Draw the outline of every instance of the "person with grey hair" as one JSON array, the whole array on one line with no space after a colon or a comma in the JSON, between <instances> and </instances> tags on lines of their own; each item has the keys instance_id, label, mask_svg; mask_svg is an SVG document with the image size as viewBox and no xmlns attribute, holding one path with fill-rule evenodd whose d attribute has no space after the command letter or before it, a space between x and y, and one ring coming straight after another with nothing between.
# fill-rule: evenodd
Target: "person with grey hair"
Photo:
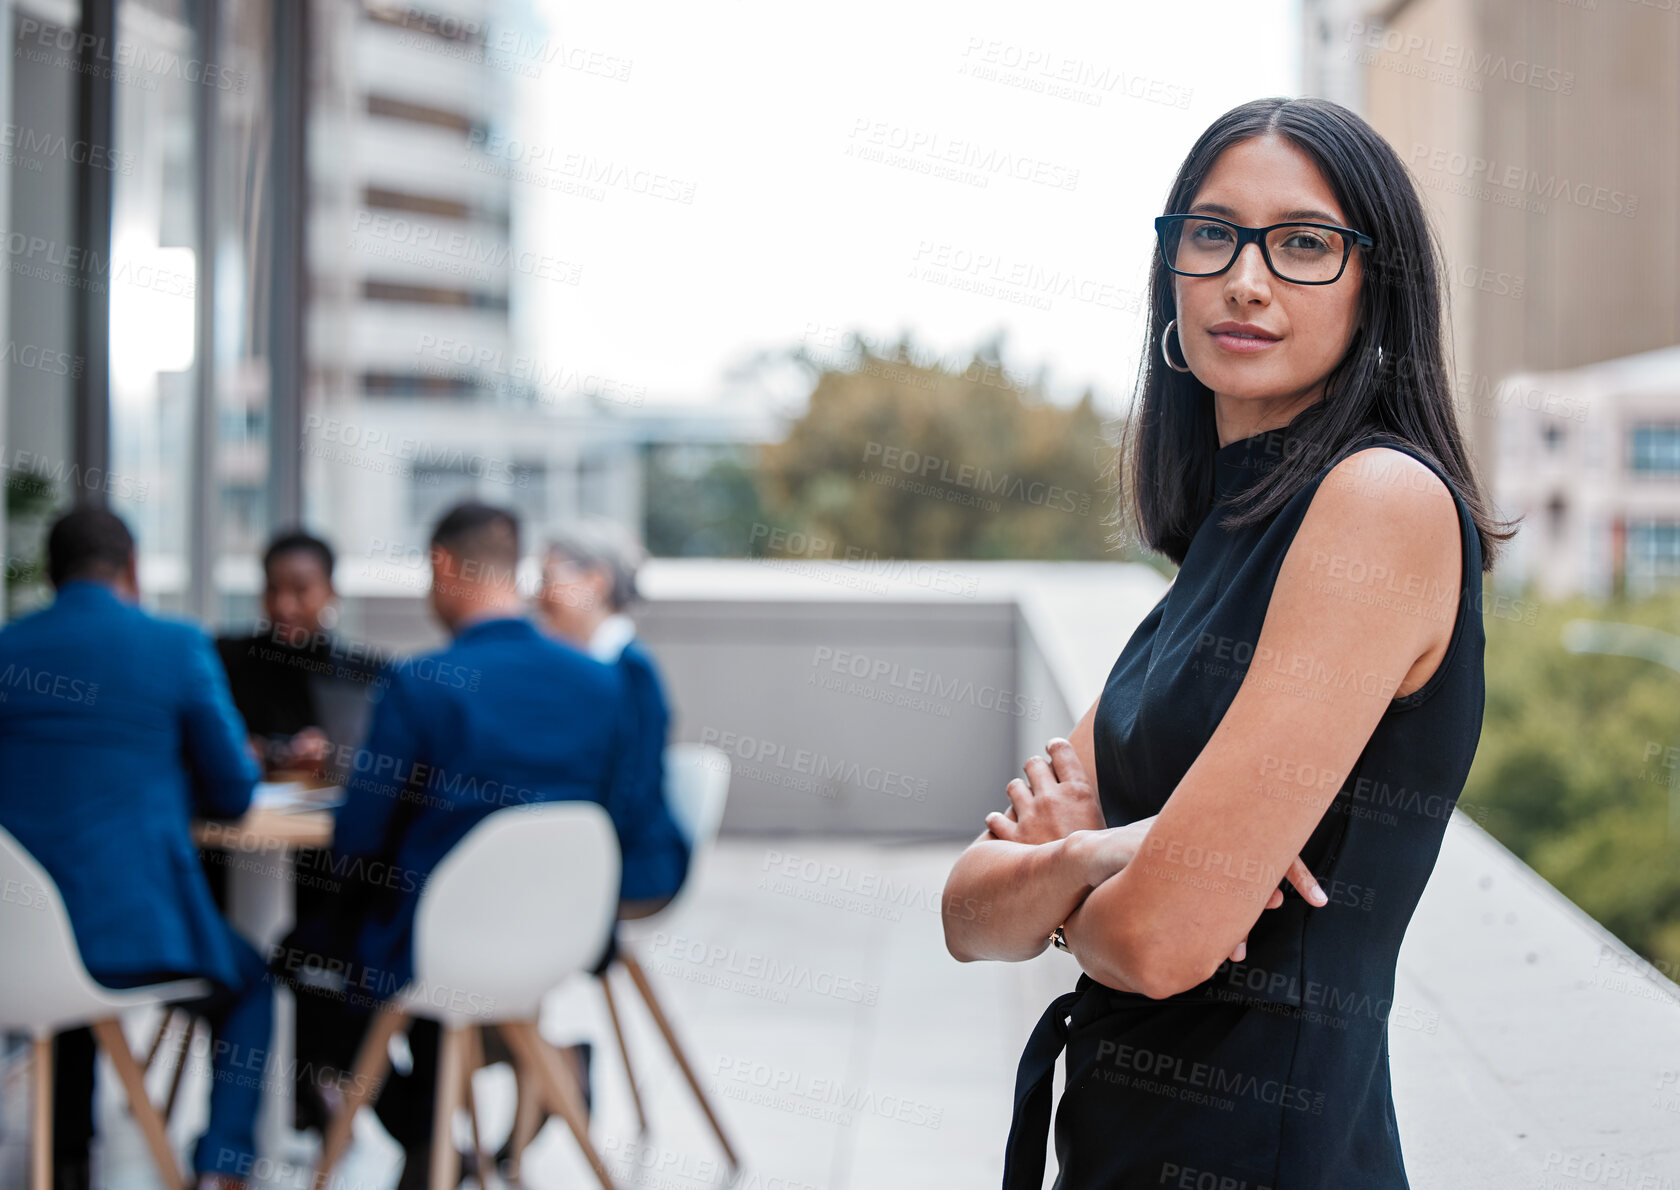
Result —
<instances>
[{"instance_id":1,"label":"person with grey hair","mask_svg":"<svg viewBox=\"0 0 1680 1190\"><path fill-rule=\"evenodd\" d=\"M637 572L646 555L632 536L612 522L579 521L551 535L544 563L542 587L537 599L537 619L554 636L602 662L617 667L634 704L641 731L640 760L652 770L644 776L644 786L664 789L664 751L669 740L670 709L661 678L651 655L636 638L636 627L627 610L638 599ZM621 908L621 916L640 916L658 909L659 903Z\"/></svg>"},{"instance_id":2,"label":"person with grey hair","mask_svg":"<svg viewBox=\"0 0 1680 1190\"><path fill-rule=\"evenodd\" d=\"M664 788L664 752L669 736L670 711L657 669L646 649L636 640L636 626L626 610L637 600L636 574L645 554L631 536L611 522L581 521L567 526L549 538L534 618L553 638L618 670L636 715L638 732L633 749L641 788ZM619 918L645 917L666 905L670 896L620 902ZM495 1031L485 1032L482 1055L487 1063L512 1063L512 1056ZM591 1101L588 1073L592 1056L589 1042L575 1045L576 1060L584 1072L586 1104ZM617 951L616 933L593 971L603 978ZM503 1168L512 1156L512 1135L495 1154L495 1162ZM479 1177L476 1154L463 1154L463 1168ZM548 1117L547 1109L539 1109L539 1125Z\"/></svg>"},{"instance_id":3,"label":"person with grey hair","mask_svg":"<svg viewBox=\"0 0 1680 1190\"><path fill-rule=\"evenodd\" d=\"M637 598L636 576L643 559L643 551L630 535L611 522L587 521L571 524L551 536L543 569L543 585L539 600L539 611L553 633L603 661L616 662L635 636L635 626L626 612Z\"/></svg>"}]
</instances>

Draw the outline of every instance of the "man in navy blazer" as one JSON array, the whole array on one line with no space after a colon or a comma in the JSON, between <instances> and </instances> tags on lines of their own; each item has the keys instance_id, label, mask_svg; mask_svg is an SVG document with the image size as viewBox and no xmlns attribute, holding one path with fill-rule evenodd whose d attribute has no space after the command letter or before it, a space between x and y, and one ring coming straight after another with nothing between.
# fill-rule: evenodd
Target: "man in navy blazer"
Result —
<instances>
[{"instance_id":1,"label":"man in navy blazer","mask_svg":"<svg viewBox=\"0 0 1680 1190\"><path fill-rule=\"evenodd\" d=\"M586 800L604 805L616 826L623 856L621 900L649 900L672 896L685 877L689 852L648 766L638 761L640 721L620 671L544 635L529 619L514 578L520 555L518 521L505 510L470 502L447 512L432 534L430 608L454 638L446 648L392 665L336 819L332 870L358 883L328 921L293 936L303 963L319 972L331 964L310 961L317 954L340 954L349 964L327 990L342 1005L345 1029L323 1038L322 1065L347 1071L372 1012L413 977L413 928L420 892L436 865L472 827L499 808L539 802ZM403 1184L423 1185L432 1119L438 1029L429 1021L410 1025L411 1073L388 1081L376 1107L387 1128L408 1153Z\"/></svg>"},{"instance_id":2,"label":"man in navy blazer","mask_svg":"<svg viewBox=\"0 0 1680 1190\"><path fill-rule=\"evenodd\" d=\"M53 604L0 630L0 823L39 861L62 894L84 965L96 981L111 986L135 986L185 976L207 978L218 990L210 1002L189 1006L210 1020L215 1040L209 1126L194 1152L197 1171L236 1184L251 1167L262 1068L271 1030L272 996L262 957L223 920L212 900L189 830L194 816L236 818L247 810L258 773L211 641L197 626L152 616L139 608L133 538L119 517L101 508L83 507L60 518L48 533L49 575L57 593ZM85 1029L60 1036L56 1058L55 1152L65 1170L86 1169L92 1121L93 1042Z\"/></svg>"}]
</instances>

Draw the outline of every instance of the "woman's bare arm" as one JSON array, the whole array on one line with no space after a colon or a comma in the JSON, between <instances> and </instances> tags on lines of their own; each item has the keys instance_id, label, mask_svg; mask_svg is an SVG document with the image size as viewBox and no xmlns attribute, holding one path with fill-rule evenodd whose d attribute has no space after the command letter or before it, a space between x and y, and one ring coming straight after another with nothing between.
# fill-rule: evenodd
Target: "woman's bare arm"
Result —
<instances>
[{"instance_id":1,"label":"woman's bare arm","mask_svg":"<svg viewBox=\"0 0 1680 1190\"><path fill-rule=\"evenodd\" d=\"M1083 969L1100 982L1134 987L1151 997L1169 996L1204 981L1257 919L1266 899L1325 813L1393 698L1425 659L1441 657L1451 633L1461 580L1458 515L1450 492L1425 466L1399 452L1373 447L1339 463L1315 495L1281 566L1249 671L1215 733L1161 810L1136 858L1087 897L1066 924L1066 936ZM1367 574L1381 599L1321 579L1330 566L1342 574ZM1405 594L1422 592L1416 599L1386 597L1388 587Z\"/></svg>"}]
</instances>

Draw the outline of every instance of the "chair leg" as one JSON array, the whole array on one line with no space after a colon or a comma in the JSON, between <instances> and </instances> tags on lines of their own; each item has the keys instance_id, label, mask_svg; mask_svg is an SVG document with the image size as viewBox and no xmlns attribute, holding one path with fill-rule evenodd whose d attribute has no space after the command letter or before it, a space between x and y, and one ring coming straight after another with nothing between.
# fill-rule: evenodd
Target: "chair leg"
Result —
<instances>
[{"instance_id":1,"label":"chair leg","mask_svg":"<svg viewBox=\"0 0 1680 1190\"><path fill-rule=\"evenodd\" d=\"M171 1119L190 1052L190 1045L198 1026L197 1018L187 1014L181 1040L176 1056L176 1062L169 1089L162 1111L162 1116L166 1123Z\"/></svg>"},{"instance_id":2,"label":"chair leg","mask_svg":"<svg viewBox=\"0 0 1680 1190\"><path fill-rule=\"evenodd\" d=\"M510 1154L509 1164L512 1178L517 1181L521 1154L535 1138L552 1113L542 1089L541 1079L522 1057L516 1056L513 1064L516 1071L515 1121L509 1144ZM586 1071L570 1046L557 1050L572 1082L581 1089L585 1086ZM587 1128L591 1118L589 1106L584 1102L583 1117Z\"/></svg>"},{"instance_id":3,"label":"chair leg","mask_svg":"<svg viewBox=\"0 0 1680 1190\"><path fill-rule=\"evenodd\" d=\"M465 1028L463 1072L461 1083L463 1100L468 1114L474 1150L478 1161L480 1186L487 1186L490 1169L490 1158L483 1142L476 1109L476 1102L473 1089L473 1074L484 1066L484 1056L480 1028L476 1025L470 1025Z\"/></svg>"},{"instance_id":4,"label":"chair leg","mask_svg":"<svg viewBox=\"0 0 1680 1190\"><path fill-rule=\"evenodd\" d=\"M548 1106L564 1118L604 1190L614 1190L612 1179L589 1137L588 1122L579 1088L557 1051L543 1040L534 1022L505 1022L501 1027L511 1046L535 1075Z\"/></svg>"},{"instance_id":5,"label":"chair leg","mask_svg":"<svg viewBox=\"0 0 1680 1190\"><path fill-rule=\"evenodd\" d=\"M144 1065L144 1069L149 1071L152 1067L166 1037L176 1014L176 1010L173 1006L165 1005L162 1009L162 1013L157 1030L148 1051Z\"/></svg>"},{"instance_id":6,"label":"chair leg","mask_svg":"<svg viewBox=\"0 0 1680 1190\"><path fill-rule=\"evenodd\" d=\"M147 1095L142 1071L127 1043L119 1019L112 1017L94 1023L91 1027L98 1043L110 1060L124 1086L130 1112L140 1127L165 1186L178 1188L184 1186L184 1179L168 1141L163 1122Z\"/></svg>"},{"instance_id":7,"label":"chair leg","mask_svg":"<svg viewBox=\"0 0 1680 1190\"><path fill-rule=\"evenodd\" d=\"M323 1190L328 1175L349 1147L355 1115L361 1106L375 1098L389 1068L389 1046L391 1038L407 1020L407 1013L396 1007L386 1007L380 1011L370 1026L357 1057L343 1105L328 1124L313 1181L314 1190Z\"/></svg>"},{"instance_id":8,"label":"chair leg","mask_svg":"<svg viewBox=\"0 0 1680 1190\"><path fill-rule=\"evenodd\" d=\"M519 1181L523 1151L534 1139L541 1125L543 1100L535 1072L521 1051L516 1049L506 1026L498 1025L514 1058L513 1064L516 1075L516 1107L514 1124L510 1142L510 1173L513 1180Z\"/></svg>"},{"instance_id":9,"label":"chair leg","mask_svg":"<svg viewBox=\"0 0 1680 1190\"><path fill-rule=\"evenodd\" d=\"M740 1163L712 1106L675 1035L672 1026L654 994L645 974L636 958L626 949L621 949L618 958L629 973L632 980L654 1019L672 1054L718 1139L732 1170L739 1169Z\"/></svg>"},{"instance_id":10,"label":"chair leg","mask_svg":"<svg viewBox=\"0 0 1680 1190\"><path fill-rule=\"evenodd\" d=\"M31 1063L33 1109L31 1163L31 1190L52 1190L53 1070L53 1039L51 1034L33 1039Z\"/></svg>"},{"instance_id":11,"label":"chair leg","mask_svg":"<svg viewBox=\"0 0 1680 1190\"><path fill-rule=\"evenodd\" d=\"M648 1126L643 1103L632 1065L609 977L610 969L601 973L600 983L627 1077L638 1120L639 1133L645 1134Z\"/></svg>"},{"instance_id":12,"label":"chair leg","mask_svg":"<svg viewBox=\"0 0 1680 1190\"><path fill-rule=\"evenodd\" d=\"M460 1101L464 1062L463 1057L465 1026L445 1021L442 1028L441 1047L435 1100L430 1169L430 1190L455 1190L459 1177L459 1161L452 1134L454 1112Z\"/></svg>"}]
</instances>

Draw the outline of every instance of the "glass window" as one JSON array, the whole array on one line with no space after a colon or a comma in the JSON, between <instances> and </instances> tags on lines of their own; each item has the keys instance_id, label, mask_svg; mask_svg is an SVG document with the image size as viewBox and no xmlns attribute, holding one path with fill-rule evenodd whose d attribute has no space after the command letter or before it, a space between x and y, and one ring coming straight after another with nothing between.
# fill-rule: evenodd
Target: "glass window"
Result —
<instances>
[{"instance_id":1,"label":"glass window","mask_svg":"<svg viewBox=\"0 0 1680 1190\"><path fill-rule=\"evenodd\" d=\"M476 461L451 458L446 464L416 464L409 470L409 508L411 540L427 542L434 524L448 508L461 501L476 500L510 509L518 515L526 535L540 534L548 519L546 470L541 463L513 462L486 467Z\"/></svg>"},{"instance_id":2,"label":"glass window","mask_svg":"<svg viewBox=\"0 0 1680 1190\"><path fill-rule=\"evenodd\" d=\"M506 157L491 153L488 131L527 109L536 92L519 93L525 78L484 47L506 20L535 20L530 4L485 0L442 8L309 0L310 72L308 87L308 385L300 392L305 439L301 495L314 523L330 530L351 575L362 557L396 544L422 552L437 517L451 504L470 497L517 510L533 535L551 503L563 504L566 491L546 474L546 453L560 453L568 428L525 394L533 387L532 350L517 336L513 318L522 247L515 215L521 202L546 205L547 191L519 180Z\"/></svg>"},{"instance_id":3,"label":"glass window","mask_svg":"<svg viewBox=\"0 0 1680 1190\"><path fill-rule=\"evenodd\" d=\"M1660 475L1680 474L1680 423L1641 423L1632 427L1630 469L1636 473Z\"/></svg>"},{"instance_id":4,"label":"glass window","mask_svg":"<svg viewBox=\"0 0 1680 1190\"><path fill-rule=\"evenodd\" d=\"M5 119L16 131L5 154L4 195L5 276L0 278L6 329L0 361L0 431L0 459L5 465L5 526L0 539L5 555L4 618L14 618L49 599L44 573L44 532L52 516L100 481L76 467L73 414L76 386L85 362L77 355L73 319L76 294L74 204L65 199L75 191L70 154L53 152L51 146L76 140L74 58L58 49L62 25L22 3L11 12L10 85L0 101L8 110ZM59 20L75 21L78 7L54 6Z\"/></svg>"},{"instance_id":5,"label":"glass window","mask_svg":"<svg viewBox=\"0 0 1680 1190\"><path fill-rule=\"evenodd\" d=\"M417 464L410 470L409 512L412 542L424 542L429 540L430 531L445 510L457 503L477 497L476 481L464 465L439 465Z\"/></svg>"},{"instance_id":6,"label":"glass window","mask_svg":"<svg viewBox=\"0 0 1680 1190\"><path fill-rule=\"evenodd\" d=\"M494 487L504 489L499 494L493 490L484 497L491 502L504 502L516 510L527 529L528 538L533 541L544 531L549 520L547 497L546 469L542 464L514 462L509 465L505 483L497 483Z\"/></svg>"},{"instance_id":7,"label":"glass window","mask_svg":"<svg viewBox=\"0 0 1680 1190\"><path fill-rule=\"evenodd\" d=\"M117 9L117 41L131 61L145 64L117 74L114 84L113 207L110 255L110 466L112 473L132 477L142 495L111 492L111 507L127 520L138 542L142 591L148 602L175 612L187 611L192 574L191 535L197 473L195 454L197 381L202 345L197 342L198 195L195 126L199 84L168 64L196 61L195 38L183 0L131 0Z\"/></svg>"},{"instance_id":8,"label":"glass window","mask_svg":"<svg viewBox=\"0 0 1680 1190\"><path fill-rule=\"evenodd\" d=\"M212 397L218 431L209 483L211 554L215 561L212 618L221 626L250 623L257 616L260 591L259 557L273 520L271 461L273 426L270 399L270 299L273 220L266 215L270 169L272 26L271 0L220 0L215 62L222 68L215 89L211 232L215 273L215 335L209 351L213 371Z\"/></svg>"},{"instance_id":9,"label":"glass window","mask_svg":"<svg viewBox=\"0 0 1680 1190\"><path fill-rule=\"evenodd\" d=\"M1628 595L1644 595L1680 577L1680 520L1630 520L1627 525L1626 548L1626 574Z\"/></svg>"}]
</instances>

